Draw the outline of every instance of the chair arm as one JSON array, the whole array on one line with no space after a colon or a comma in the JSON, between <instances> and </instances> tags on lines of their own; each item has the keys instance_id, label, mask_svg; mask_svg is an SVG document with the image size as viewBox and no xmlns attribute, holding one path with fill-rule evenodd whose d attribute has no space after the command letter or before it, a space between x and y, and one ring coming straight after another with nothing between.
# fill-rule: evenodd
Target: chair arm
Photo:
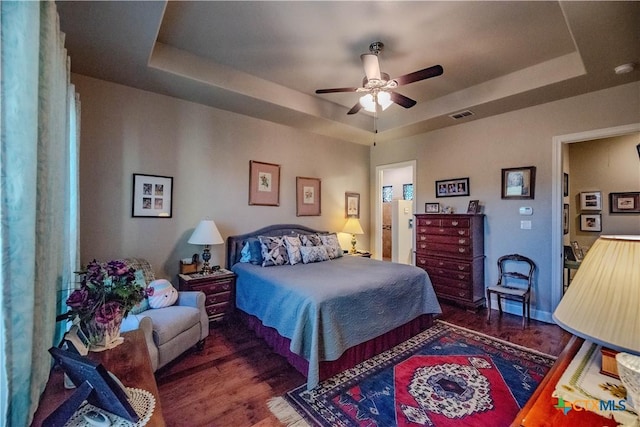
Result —
<instances>
[{"instance_id":1,"label":"chair arm","mask_svg":"<svg viewBox=\"0 0 640 427\"><path fill-rule=\"evenodd\" d=\"M206 296L204 292L200 291L182 291L178 293L178 298L176 305L196 307L200 313L200 322L201 328L200 339L203 340L209 335L209 320L207 312L205 308Z\"/></svg>"},{"instance_id":2,"label":"chair arm","mask_svg":"<svg viewBox=\"0 0 640 427\"><path fill-rule=\"evenodd\" d=\"M206 295L200 291L178 291L178 297L176 305L183 306L189 306L201 309L204 309L206 299Z\"/></svg>"},{"instance_id":3,"label":"chair arm","mask_svg":"<svg viewBox=\"0 0 640 427\"><path fill-rule=\"evenodd\" d=\"M143 311L141 314L130 314L123 319L121 326L121 333L140 328L143 332L148 350L153 371L155 372L158 367L159 359L158 350L153 339L153 323L151 318L147 316L145 316Z\"/></svg>"}]
</instances>

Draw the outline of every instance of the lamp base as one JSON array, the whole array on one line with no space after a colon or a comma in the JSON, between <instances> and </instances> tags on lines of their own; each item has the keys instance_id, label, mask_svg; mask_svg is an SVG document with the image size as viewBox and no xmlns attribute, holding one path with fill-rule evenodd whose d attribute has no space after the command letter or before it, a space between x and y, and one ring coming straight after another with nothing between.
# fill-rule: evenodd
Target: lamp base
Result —
<instances>
[{"instance_id":1,"label":"lamp base","mask_svg":"<svg viewBox=\"0 0 640 427\"><path fill-rule=\"evenodd\" d=\"M205 247L202 255L203 263L202 269L201 272L204 276L211 273L211 269L209 265L209 260L211 259L210 248L209 250L209 245L205 245Z\"/></svg>"},{"instance_id":2,"label":"lamp base","mask_svg":"<svg viewBox=\"0 0 640 427\"><path fill-rule=\"evenodd\" d=\"M355 235L356 234L352 234L351 244L352 246L350 250L350 253L353 254L357 253L356 247L357 241Z\"/></svg>"}]
</instances>

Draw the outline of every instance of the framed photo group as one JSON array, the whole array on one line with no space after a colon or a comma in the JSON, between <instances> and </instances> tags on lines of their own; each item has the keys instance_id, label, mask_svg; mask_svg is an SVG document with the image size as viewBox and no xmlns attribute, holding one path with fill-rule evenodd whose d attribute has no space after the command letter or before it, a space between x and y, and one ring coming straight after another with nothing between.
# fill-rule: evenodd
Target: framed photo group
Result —
<instances>
[{"instance_id":1,"label":"framed photo group","mask_svg":"<svg viewBox=\"0 0 640 427\"><path fill-rule=\"evenodd\" d=\"M449 197L468 196L470 195L469 182L469 177L465 178L460 178L436 181L435 186L436 197Z\"/></svg>"},{"instance_id":2,"label":"framed photo group","mask_svg":"<svg viewBox=\"0 0 640 427\"><path fill-rule=\"evenodd\" d=\"M173 177L141 174L133 174L133 189L132 212L132 217L147 217L168 218L172 218L172 199Z\"/></svg>"}]
</instances>

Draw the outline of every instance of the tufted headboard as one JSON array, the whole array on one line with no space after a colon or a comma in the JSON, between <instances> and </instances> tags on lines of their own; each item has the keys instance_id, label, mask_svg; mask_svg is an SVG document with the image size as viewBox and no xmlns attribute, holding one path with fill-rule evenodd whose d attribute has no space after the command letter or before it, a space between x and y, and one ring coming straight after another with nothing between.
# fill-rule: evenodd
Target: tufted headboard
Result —
<instances>
[{"instance_id":1,"label":"tufted headboard","mask_svg":"<svg viewBox=\"0 0 640 427\"><path fill-rule=\"evenodd\" d=\"M246 234L227 237L227 243L226 266L229 270L235 263L239 262L244 241L250 237L267 236L277 236L293 234L312 234L317 233L324 234L328 232L316 230L305 226L293 224L277 224L262 228Z\"/></svg>"}]
</instances>

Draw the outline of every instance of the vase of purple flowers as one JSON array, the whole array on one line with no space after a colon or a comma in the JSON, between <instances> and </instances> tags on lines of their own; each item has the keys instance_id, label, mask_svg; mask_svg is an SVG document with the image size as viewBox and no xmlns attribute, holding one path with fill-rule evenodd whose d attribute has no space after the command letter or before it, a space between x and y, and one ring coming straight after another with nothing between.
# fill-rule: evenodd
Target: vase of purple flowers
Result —
<instances>
[{"instance_id":1,"label":"vase of purple flowers","mask_svg":"<svg viewBox=\"0 0 640 427\"><path fill-rule=\"evenodd\" d=\"M89 341L89 349L93 351L100 351L115 347L123 341L120 335L120 327L123 319L136 304L140 303L146 295L146 290L144 286L136 282L135 270L127 266L125 262L118 260L101 263L94 260L87 265L86 271L80 272L81 280L79 288L73 291L66 301L69 311L66 316L76 322Z\"/></svg>"}]
</instances>

